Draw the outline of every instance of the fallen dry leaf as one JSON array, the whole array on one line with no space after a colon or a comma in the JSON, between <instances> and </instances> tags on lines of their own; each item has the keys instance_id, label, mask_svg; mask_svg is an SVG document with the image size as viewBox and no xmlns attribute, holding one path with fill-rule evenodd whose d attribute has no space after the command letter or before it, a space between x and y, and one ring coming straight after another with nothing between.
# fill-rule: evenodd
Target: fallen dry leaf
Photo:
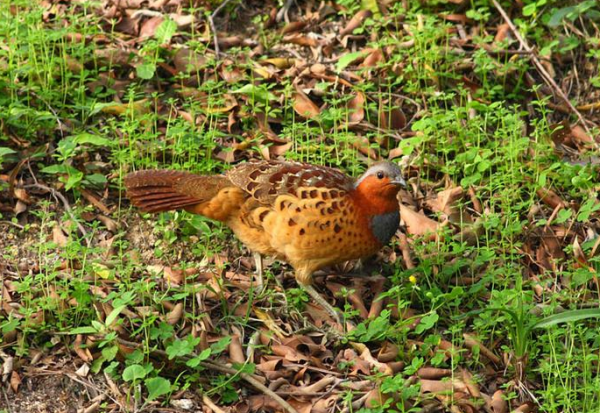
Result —
<instances>
[{"instance_id":1,"label":"fallen dry leaf","mask_svg":"<svg viewBox=\"0 0 600 413\"><path fill-rule=\"evenodd\" d=\"M293 107L296 113L301 116L310 119L318 117L320 113L318 106L313 102L310 99L300 88L300 87L296 85L296 91L293 96Z\"/></svg>"},{"instance_id":2,"label":"fallen dry leaf","mask_svg":"<svg viewBox=\"0 0 600 413\"><path fill-rule=\"evenodd\" d=\"M440 224L420 213L416 212L409 208L401 204L400 207L401 218L407 228L407 232L412 235L424 236L427 235L435 235L440 228Z\"/></svg>"},{"instance_id":3,"label":"fallen dry leaf","mask_svg":"<svg viewBox=\"0 0 600 413\"><path fill-rule=\"evenodd\" d=\"M508 413L508 404L504 397L504 394L502 390L497 390L493 395L489 403L489 407L493 413Z\"/></svg>"},{"instance_id":4,"label":"fallen dry leaf","mask_svg":"<svg viewBox=\"0 0 600 413\"><path fill-rule=\"evenodd\" d=\"M172 310L166 315L165 320L168 324L173 325L177 324L181 319L183 315L183 313L184 307L182 302L176 304Z\"/></svg>"},{"instance_id":5,"label":"fallen dry leaf","mask_svg":"<svg viewBox=\"0 0 600 413\"><path fill-rule=\"evenodd\" d=\"M360 91L357 91L354 97L347 103L346 107L349 113L348 120L350 124L357 124L361 122L364 118L365 114L364 106L366 102L366 97L364 93Z\"/></svg>"},{"instance_id":6,"label":"fallen dry leaf","mask_svg":"<svg viewBox=\"0 0 600 413\"><path fill-rule=\"evenodd\" d=\"M339 36L342 37L352 33L356 29L361 26L364 21L368 18L372 16L372 12L369 10L359 10L352 18L342 30L340 31Z\"/></svg>"},{"instance_id":7,"label":"fallen dry leaf","mask_svg":"<svg viewBox=\"0 0 600 413\"><path fill-rule=\"evenodd\" d=\"M17 372L13 370L11 373L10 380L10 387L14 393L17 393L22 381L20 376Z\"/></svg>"}]
</instances>

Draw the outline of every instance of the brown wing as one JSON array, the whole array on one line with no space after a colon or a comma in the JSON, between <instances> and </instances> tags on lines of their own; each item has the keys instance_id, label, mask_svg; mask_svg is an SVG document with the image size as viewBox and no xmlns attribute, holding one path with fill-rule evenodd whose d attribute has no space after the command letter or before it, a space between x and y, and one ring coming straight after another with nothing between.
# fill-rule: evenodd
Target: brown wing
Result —
<instances>
[{"instance_id":1,"label":"brown wing","mask_svg":"<svg viewBox=\"0 0 600 413\"><path fill-rule=\"evenodd\" d=\"M124 181L127 191L127 195L134 205L147 212L158 212L183 208L199 204L210 200L222 189L233 185L225 176L203 176L181 171L163 170L146 170L132 173L126 176Z\"/></svg>"},{"instance_id":2,"label":"brown wing","mask_svg":"<svg viewBox=\"0 0 600 413\"><path fill-rule=\"evenodd\" d=\"M353 188L353 179L338 170L333 168L290 161L268 161L264 160L241 164L227 172L226 176L233 184L248 192L254 198L262 204L272 205L276 198L281 195L288 194L296 196L300 196L298 188L326 188L339 191L341 196Z\"/></svg>"}]
</instances>

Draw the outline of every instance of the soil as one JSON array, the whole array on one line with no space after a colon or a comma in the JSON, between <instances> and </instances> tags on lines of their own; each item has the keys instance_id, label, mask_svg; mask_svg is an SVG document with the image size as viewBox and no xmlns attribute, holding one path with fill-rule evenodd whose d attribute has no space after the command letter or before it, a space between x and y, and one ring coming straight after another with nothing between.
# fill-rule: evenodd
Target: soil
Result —
<instances>
[{"instance_id":1,"label":"soil","mask_svg":"<svg viewBox=\"0 0 600 413\"><path fill-rule=\"evenodd\" d=\"M0 411L10 413L75 413L78 409L82 409L92 397L89 388L71 379L66 375L57 373L46 376L29 378L24 378L16 394L9 389L3 388L3 394L0 400Z\"/></svg>"}]
</instances>

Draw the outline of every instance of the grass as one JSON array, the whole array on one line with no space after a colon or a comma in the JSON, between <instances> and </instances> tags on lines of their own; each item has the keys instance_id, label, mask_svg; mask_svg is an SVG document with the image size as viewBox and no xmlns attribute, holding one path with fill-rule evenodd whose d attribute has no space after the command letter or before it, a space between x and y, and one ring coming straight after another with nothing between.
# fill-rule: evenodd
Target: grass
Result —
<instances>
[{"instance_id":1,"label":"grass","mask_svg":"<svg viewBox=\"0 0 600 413\"><path fill-rule=\"evenodd\" d=\"M367 18L354 34L366 34L357 47L386 50L386 59L370 67L348 62L341 79L365 79L348 87L335 80L335 63L327 65L327 76L317 78L293 72L293 64L270 75L262 58L280 57L276 51L253 55L249 47L228 48L229 66L220 65L201 38L205 33L164 21L152 36L126 50L120 27L98 15L96 3L59 5L55 12L23 0L0 4L0 160L7 178L0 181L3 198L15 186L24 190L14 199L1 202L22 210L2 211L4 280L12 310L0 309L1 348L26 364L41 350L52 355L67 347L95 373L106 372L125 387L132 405L149 407L154 401L164 402L180 390L197 389L226 406L244 398L239 375L209 374L203 362L227 357L232 332L242 332L245 348L251 348L250 337L264 326L250 309L242 311L249 298L240 289L235 306L217 291L227 288L232 279L204 276L207 271L248 274L248 255L225 227L179 211L151 217L130 209L122 197L122 177L132 170L163 167L205 173L222 172L234 162L269 155L338 167L355 176L366 168L369 153L380 159L394 153L414 188L411 207L423 208L429 217L442 221L446 216L425 203L445 188L459 185L473 192L453 205L461 214L448 220L435 239L409 235L414 269L399 259L383 264L389 307L373 320L362 320L348 338L378 349L385 341L402 349L396 359L406 366L388 377L369 376L383 395L400 395L366 407L362 411L415 411L436 398L422 393L412 376L425 366L470 371L483 390L502 389L514 409L529 397L541 412L594 412L600 404L600 377L598 320L578 320L573 312L543 330L532 327L560 309L598 308L596 239L599 206L596 195L599 178L596 166L577 160L596 153L594 147L575 146L574 162L557 152L555 125L569 117L552 109L552 100L540 83L530 85L527 77L536 75L528 59L509 54L488 53L483 45L497 47L490 32L500 21L488 1L473 1L461 9L451 4L408 2L408 9L392 4L384 16ZM598 35L593 22L600 9L588 2L565 11L560 1L529 2L515 17L521 32L542 51L572 57L572 64L551 60L563 74L577 69L578 61L593 62ZM286 268L274 263L268 274L270 288L257 297L261 307L288 321L307 304L307 297L281 277ZM484 375L489 362L477 348L466 350L464 332L506 357L505 370L494 380ZM298 113L295 81L310 87L320 114L311 120ZM464 48L457 46L456 25L439 17L445 13L466 13L468 29L480 29ZM170 74L180 44L197 53L188 73ZM263 45L283 45L281 34L265 25L263 15L254 16ZM187 270L195 282L167 283L163 268ZM352 125L352 100L366 95L364 122ZM551 189L565 204L555 212L538 194ZM71 210L58 198L33 186L40 181L67 197ZM402 110L406 126L390 128L394 110ZM361 8L359 2L341 2L349 19ZM337 403L345 407L358 395L348 389ZM343 16L337 14L322 23L324 34ZM584 79L597 92L598 68ZM251 375L257 367L251 361L234 367ZM109 210L103 212L90 202L90 192ZM556 27L557 13L563 13L564 37ZM125 346L117 337L138 342L138 348ZM408 308L413 312L407 319L394 314ZM573 99L593 97L581 88ZM166 360L155 362L156 350L165 352ZM454 351L441 351L442 341L450 342ZM346 374L352 371L352 364L338 367ZM208 312L204 295L215 302ZM233 1L228 11L241 12ZM272 352L264 343L259 351Z\"/></svg>"}]
</instances>

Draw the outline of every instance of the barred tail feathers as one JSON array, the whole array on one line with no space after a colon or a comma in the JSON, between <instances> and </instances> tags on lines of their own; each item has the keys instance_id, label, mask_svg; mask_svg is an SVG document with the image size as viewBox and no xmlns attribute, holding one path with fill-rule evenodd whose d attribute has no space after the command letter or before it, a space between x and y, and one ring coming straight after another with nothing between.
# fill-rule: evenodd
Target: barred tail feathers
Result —
<instances>
[{"instance_id":1,"label":"barred tail feathers","mask_svg":"<svg viewBox=\"0 0 600 413\"><path fill-rule=\"evenodd\" d=\"M188 209L211 200L222 189L233 185L226 177L217 175L207 176L198 175L187 172L167 170L144 170L128 174L124 180L127 196L135 206L146 212L160 212L181 209Z\"/></svg>"}]
</instances>

